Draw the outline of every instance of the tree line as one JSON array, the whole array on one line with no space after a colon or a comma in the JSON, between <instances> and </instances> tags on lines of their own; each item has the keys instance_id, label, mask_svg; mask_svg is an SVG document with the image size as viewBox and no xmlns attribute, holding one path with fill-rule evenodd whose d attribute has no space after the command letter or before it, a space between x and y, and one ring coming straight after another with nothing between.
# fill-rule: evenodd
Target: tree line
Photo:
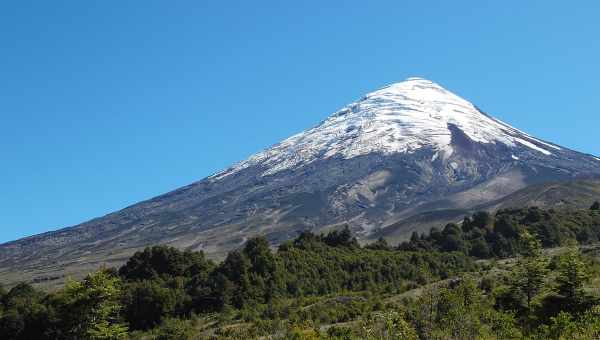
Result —
<instances>
[{"instance_id":1,"label":"tree line","mask_svg":"<svg viewBox=\"0 0 600 340\"><path fill-rule=\"evenodd\" d=\"M440 231L433 229L426 235L413 234L410 240L392 248L384 239L362 247L347 228L320 235L307 231L273 251L265 237L250 238L241 249L230 252L222 262L216 264L201 252L183 251L167 246L152 246L136 253L119 269L104 268L79 280L69 280L63 289L50 293L37 290L27 283L21 283L9 290L0 289L0 339L121 339L151 332L158 339L187 339L191 331L185 322L199 315L216 315L220 318L237 317L261 325L260 320L271 320L270 327L284 319L291 325L306 322L339 322L360 319L382 334L393 334L383 325L400 325L403 332L423 338L432 338L450 331L456 339L467 333L501 332L524 335L557 333L560 322L560 332L592 317L597 300L582 289L592 274L578 251L572 248L566 254L551 260L542 253L541 248L572 243L594 243L600 238L600 206L588 210L558 211L533 208L500 211L494 215L482 212L466 218L461 225L449 224ZM400 307L391 309L380 298L401 293L439 281L483 270L482 264L475 263L477 258L501 258L518 255L518 262L499 278L474 280L466 276L455 284L422 294L418 300L404 301ZM365 297L336 300L320 309L312 309L302 304L335 296L358 296ZM332 327L329 338L359 336L357 331ZM473 329L459 319L472 316ZM303 326L296 330L302 334L308 329ZM468 292L476 295L468 297L462 296Z\"/></svg>"},{"instance_id":2,"label":"tree line","mask_svg":"<svg viewBox=\"0 0 600 340\"><path fill-rule=\"evenodd\" d=\"M536 207L500 210L494 215L484 211L465 217L461 224L449 223L443 229L433 228L426 234L413 233L408 241L401 243L398 248L402 250L413 251L457 251L478 258L504 258L514 256L519 250L519 236L522 232L527 231L535 235L544 248L548 248L562 246L574 240L580 244L592 244L600 241L600 202L595 202L589 210L545 210Z\"/></svg>"}]
</instances>

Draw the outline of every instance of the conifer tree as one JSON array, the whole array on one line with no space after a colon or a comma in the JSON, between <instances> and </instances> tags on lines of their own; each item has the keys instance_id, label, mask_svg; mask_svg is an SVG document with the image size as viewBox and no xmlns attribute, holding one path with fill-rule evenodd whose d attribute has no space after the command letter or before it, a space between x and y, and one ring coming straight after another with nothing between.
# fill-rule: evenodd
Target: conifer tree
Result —
<instances>
[{"instance_id":1,"label":"conifer tree","mask_svg":"<svg viewBox=\"0 0 600 340\"><path fill-rule=\"evenodd\" d=\"M558 275L556 279L557 285L557 292L565 298L568 306L572 307L581 302L585 295L583 290L584 284L591 278L586 268L586 266L580 255L577 247L571 247L564 255L560 257L558 267Z\"/></svg>"},{"instance_id":2,"label":"conifer tree","mask_svg":"<svg viewBox=\"0 0 600 340\"><path fill-rule=\"evenodd\" d=\"M541 243L532 235L529 232L525 231L520 234L521 248L521 255L512 273L513 279L512 288L514 292L525 300L525 306L527 319L531 316L532 308L532 303L534 299L542 290L544 286L544 282L548 269L549 260L542 254ZM529 325L529 320L525 320L526 332Z\"/></svg>"},{"instance_id":3,"label":"conifer tree","mask_svg":"<svg viewBox=\"0 0 600 340\"><path fill-rule=\"evenodd\" d=\"M120 314L122 307L120 303L121 293L120 280L107 269L102 269L97 272L89 275L82 281L70 281L62 293L63 311L71 325L67 331L73 339L103 339L108 340L125 339L127 335L127 326L121 322Z\"/></svg>"}]
</instances>

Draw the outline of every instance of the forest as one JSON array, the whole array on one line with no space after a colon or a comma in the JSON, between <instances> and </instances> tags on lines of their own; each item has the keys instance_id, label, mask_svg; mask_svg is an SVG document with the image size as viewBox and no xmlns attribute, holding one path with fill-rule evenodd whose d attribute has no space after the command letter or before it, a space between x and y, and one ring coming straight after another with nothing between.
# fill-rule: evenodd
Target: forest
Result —
<instances>
[{"instance_id":1,"label":"forest","mask_svg":"<svg viewBox=\"0 0 600 340\"><path fill-rule=\"evenodd\" d=\"M136 253L120 268L102 268L80 280L68 280L62 289L51 292L40 290L27 283L0 290L0 339L310 339L592 339L600 337L600 203L585 210L545 210L537 208L502 210L495 213L478 212L458 223L432 229L426 234L414 234L400 245L390 245L383 239L362 246L347 227L323 235L307 231L273 249L264 237L251 238L238 250L230 252L224 260L217 263L200 252L185 251L162 245L152 246Z\"/></svg>"}]
</instances>

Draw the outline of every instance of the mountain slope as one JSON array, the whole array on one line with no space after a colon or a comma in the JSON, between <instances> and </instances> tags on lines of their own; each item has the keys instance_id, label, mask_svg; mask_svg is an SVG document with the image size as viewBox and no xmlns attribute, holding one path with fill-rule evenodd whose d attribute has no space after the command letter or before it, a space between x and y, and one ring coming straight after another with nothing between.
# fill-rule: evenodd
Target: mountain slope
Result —
<instances>
[{"instance_id":1,"label":"mountain slope","mask_svg":"<svg viewBox=\"0 0 600 340\"><path fill-rule=\"evenodd\" d=\"M560 182L547 182L531 185L494 201L484 201L485 203L468 207L452 209L452 204L446 201L435 203L439 207L445 207L419 213L387 226L374 234L371 238L383 237L392 243L407 240L414 230L420 232L427 231L432 227L440 228L450 222L457 223L461 222L465 216L484 210L492 212L499 210L534 206L542 208L565 209L587 209L596 201L600 200L600 177Z\"/></svg>"},{"instance_id":2,"label":"mountain slope","mask_svg":"<svg viewBox=\"0 0 600 340\"><path fill-rule=\"evenodd\" d=\"M570 180L600 174L600 160L530 136L482 112L472 104L428 80L412 78L371 93L335 113L315 127L292 137L217 174L177 190L77 226L0 245L0 275L15 279L15 268L23 278L54 277L89 269L106 262L117 263L137 249L150 244L165 243L179 247L205 251L216 258L241 245L251 235L264 234L275 244L295 236L299 231L307 229L318 231L347 224L364 240L381 235L383 229L424 213L445 210L464 211L493 202L533 184Z\"/></svg>"}]
</instances>

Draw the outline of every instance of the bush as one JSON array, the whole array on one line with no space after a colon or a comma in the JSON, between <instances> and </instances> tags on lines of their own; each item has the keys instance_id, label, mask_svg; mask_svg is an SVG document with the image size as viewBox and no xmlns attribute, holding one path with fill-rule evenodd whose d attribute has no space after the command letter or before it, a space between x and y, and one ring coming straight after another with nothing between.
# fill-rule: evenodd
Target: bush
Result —
<instances>
[{"instance_id":1,"label":"bush","mask_svg":"<svg viewBox=\"0 0 600 340\"><path fill-rule=\"evenodd\" d=\"M187 340L192 339L194 334L194 330L189 321L185 321L180 319L170 318L165 320L161 326L156 330L156 340Z\"/></svg>"}]
</instances>

